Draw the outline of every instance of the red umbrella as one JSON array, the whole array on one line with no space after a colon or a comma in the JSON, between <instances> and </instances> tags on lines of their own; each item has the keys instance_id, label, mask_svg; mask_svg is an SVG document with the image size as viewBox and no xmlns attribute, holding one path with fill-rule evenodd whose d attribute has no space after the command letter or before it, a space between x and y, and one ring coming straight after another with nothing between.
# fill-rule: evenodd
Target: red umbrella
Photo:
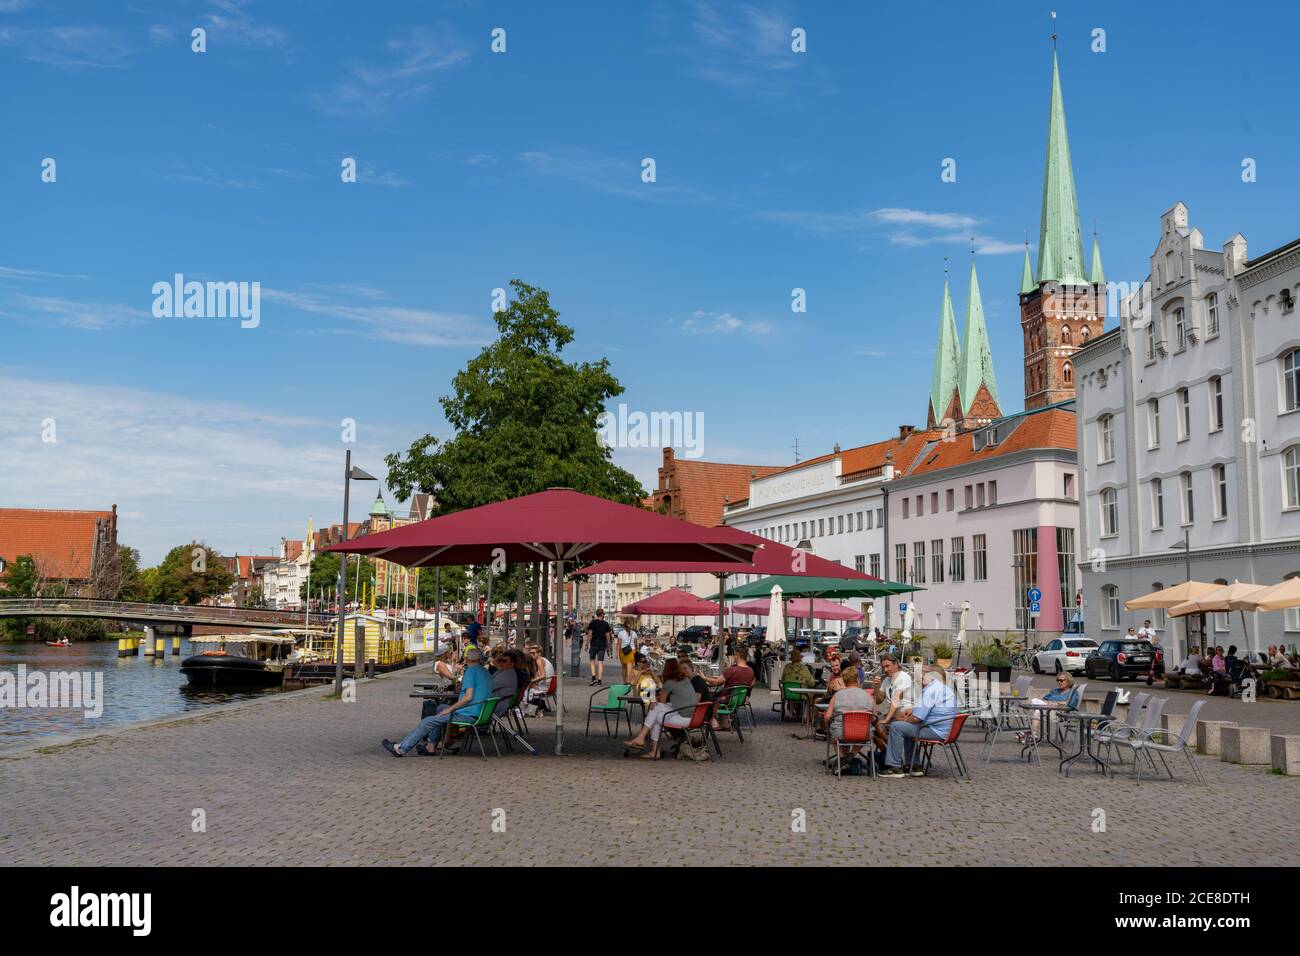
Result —
<instances>
[{"instance_id":1,"label":"red umbrella","mask_svg":"<svg viewBox=\"0 0 1300 956\"><path fill-rule=\"evenodd\" d=\"M863 614L836 602L821 598L815 598L805 602L802 598L796 606L793 599L785 603L797 612L805 609L806 605L811 605L809 617L822 620L856 621L862 619ZM732 610L739 613L765 616L770 613L771 600L755 599L732 605Z\"/></svg>"},{"instance_id":2,"label":"red umbrella","mask_svg":"<svg viewBox=\"0 0 1300 956\"><path fill-rule=\"evenodd\" d=\"M700 561L749 562L763 539L729 527L708 528L567 489L551 490L473 508L333 545L325 550L373 556L408 567L447 565L488 565L546 560L559 562L556 580L563 581L566 562L583 558L597 560L644 558L665 561ZM563 752L563 680L557 681L556 754ZM559 589L556 615L557 625L564 620L564 588Z\"/></svg>"},{"instance_id":3,"label":"red umbrella","mask_svg":"<svg viewBox=\"0 0 1300 956\"><path fill-rule=\"evenodd\" d=\"M677 588L672 588L622 608L619 613L637 615L690 616L714 616L720 611L719 605Z\"/></svg>"}]
</instances>

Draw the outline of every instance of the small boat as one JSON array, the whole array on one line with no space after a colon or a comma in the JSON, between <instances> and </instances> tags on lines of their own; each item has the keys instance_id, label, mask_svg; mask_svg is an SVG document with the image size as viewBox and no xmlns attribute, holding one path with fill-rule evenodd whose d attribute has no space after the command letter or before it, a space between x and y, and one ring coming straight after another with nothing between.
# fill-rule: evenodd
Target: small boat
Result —
<instances>
[{"instance_id":1,"label":"small boat","mask_svg":"<svg viewBox=\"0 0 1300 956\"><path fill-rule=\"evenodd\" d=\"M66 637L57 641L47 641L45 642L47 646L58 647L66 647L70 646L70 641Z\"/></svg>"},{"instance_id":2,"label":"small boat","mask_svg":"<svg viewBox=\"0 0 1300 956\"><path fill-rule=\"evenodd\" d=\"M191 646L211 646L182 661L180 670L191 686L201 687L236 688L280 685L283 681L283 671L296 642L292 636L260 634L242 635L207 635L190 638Z\"/></svg>"}]
</instances>

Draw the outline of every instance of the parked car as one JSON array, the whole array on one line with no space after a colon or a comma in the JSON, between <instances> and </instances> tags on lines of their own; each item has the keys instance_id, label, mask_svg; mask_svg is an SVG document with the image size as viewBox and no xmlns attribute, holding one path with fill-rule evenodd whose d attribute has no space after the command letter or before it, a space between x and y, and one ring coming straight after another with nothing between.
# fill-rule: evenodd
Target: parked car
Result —
<instances>
[{"instance_id":1,"label":"parked car","mask_svg":"<svg viewBox=\"0 0 1300 956\"><path fill-rule=\"evenodd\" d=\"M678 643L701 644L710 638L712 631L710 625L692 625L678 631L677 636Z\"/></svg>"},{"instance_id":2,"label":"parked car","mask_svg":"<svg viewBox=\"0 0 1300 956\"><path fill-rule=\"evenodd\" d=\"M1125 639L1104 640L1085 660L1084 672L1089 678L1106 677L1116 681L1128 678L1136 680L1146 676L1154 670L1156 677L1162 677L1164 672L1162 652L1149 641Z\"/></svg>"},{"instance_id":3,"label":"parked car","mask_svg":"<svg viewBox=\"0 0 1300 956\"><path fill-rule=\"evenodd\" d=\"M865 648L866 644L866 636L862 626L850 625L844 631L843 638L852 641L852 645L853 649L861 650Z\"/></svg>"},{"instance_id":4,"label":"parked car","mask_svg":"<svg viewBox=\"0 0 1300 956\"><path fill-rule=\"evenodd\" d=\"M1086 660L1090 653L1098 649L1097 643L1090 639L1064 636L1050 641L1035 654L1032 661L1032 668L1035 673L1084 670Z\"/></svg>"}]
</instances>

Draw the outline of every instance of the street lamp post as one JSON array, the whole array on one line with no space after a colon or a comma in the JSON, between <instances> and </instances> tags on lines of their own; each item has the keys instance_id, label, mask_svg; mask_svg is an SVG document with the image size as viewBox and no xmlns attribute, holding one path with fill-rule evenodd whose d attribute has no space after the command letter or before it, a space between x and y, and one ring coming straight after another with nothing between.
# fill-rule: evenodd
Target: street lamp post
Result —
<instances>
[{"instance_id":1,"label":"street lamp post","mask_svg":"<svg viewBox=\"0 0 1300 956\"><path fill-rule=\"evenodd\" d=\"M335 649L335 693L341 695L343 674L343 635L345 624L346 603L342 598L345 594L347 554L340 551L340 566L337 585L341 596L338 606ZM346 542L349 537L348 529L349 507L350 480L378 480L360 468L354 468L351 464L351 449L346 451L342 535L342 540ZM361 661L354 661L354 674L359 677L361 672Z\"/></svg>"},{"instance_id":2,"label":"street lamp post","mask_svg":"<svg viewBox=\"0 0 1300 956\"><path fill-rule=\"evenodd\" d=\"M1190 528L1184 528L1184 541L1180 544L1171 546L1170 550L1183 550L1185 561L1185 581L1190 583L1191 579L1190 568ZM1184 620L1184 643L1187 647L1191 647L1191 640L1190 615L1185 615ZM1201 614L1201 625L1202 639L1205 632L1205 624L1204 615ZM1178 650L1175 636L1175 651Z\"/></svg>"}]
</instances>

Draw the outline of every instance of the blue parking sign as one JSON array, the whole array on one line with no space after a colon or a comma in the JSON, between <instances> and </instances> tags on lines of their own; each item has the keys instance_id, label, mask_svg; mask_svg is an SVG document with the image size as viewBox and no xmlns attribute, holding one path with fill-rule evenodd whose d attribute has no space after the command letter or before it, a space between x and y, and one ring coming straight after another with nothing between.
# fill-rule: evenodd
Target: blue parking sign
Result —
<instances>
[{"instance_id":1,"label":"blue parking sign","mask_svg":"<svg viewBox=\"0 0 1300 956\"><path fill-rule=\"evenodd\" d=\"M1035 587L1029 589L1027 593L1028 601L1032 604L1036 604L1042 600L1042 591Z\"/></svg>"},{"instance_id":2,"label":"blue parking sign","mask_svg":"<svg viewBox=\"0 0 1300 956\"><path fill-rule=\"evenodd\" d=\"M906 602L900 602L899 607L900 613L905 613L907 609L908 605Z\"/></svg>"},{"instance_id":3,"label":"blue parking sign","mask_svg":"<svg viewBox=\"0 0 1300 956\"><path fill-rule=\"evenodd\" d=\"M1041 609L1040 603L1037 601L1035 601L1030 603L1030 614L1036 614L1040 613Z\"/></svg>"}]
</instances>

